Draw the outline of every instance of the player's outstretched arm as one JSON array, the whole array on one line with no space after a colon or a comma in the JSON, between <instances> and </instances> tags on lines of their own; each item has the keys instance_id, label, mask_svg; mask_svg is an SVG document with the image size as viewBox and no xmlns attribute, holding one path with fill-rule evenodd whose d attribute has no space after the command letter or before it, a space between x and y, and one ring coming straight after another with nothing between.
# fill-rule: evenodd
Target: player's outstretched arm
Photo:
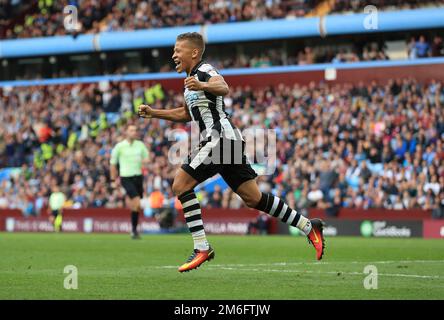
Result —
<instances>
[{"instance_id":1,"label":"player's outstretched arm","mask_svg":"<svg viewBox=\"0 0 444 320\"><path fill-rule=\"evenodd\" d=\"M140 105L138 108L138 116L145 118L156 118L168 120L175 122L186 122L191 121L191 118L186 107L185 106L177 108L164 110L158 109L154 109L147 105Z\"/></svg>"}]
</instances>

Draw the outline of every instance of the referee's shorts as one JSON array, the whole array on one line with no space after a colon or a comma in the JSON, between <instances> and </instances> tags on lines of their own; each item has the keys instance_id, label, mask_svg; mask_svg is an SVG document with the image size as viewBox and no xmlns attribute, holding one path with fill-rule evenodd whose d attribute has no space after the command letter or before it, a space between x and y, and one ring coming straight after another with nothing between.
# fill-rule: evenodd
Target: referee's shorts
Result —
<instances>
[{"instance_id":1,"label":"referee's shorts","mask_svg":"<svg viewBox=\"0 0 444 320\"><path fill-rule=\"evenodd\" d=\"M232 140L221 137L209 137L208 139L199 144L197 148L190 153L186 162L180 167L185 171L193 178L200 183L219 173L232 190L236 192L239 186L243 183L250 180L254 179L258 176L251 166L245 154L245 142L241 140Z\"/></svg>"},{"instance_id":2,"label":"referee's shorts","mask_svg":"<svg viewBox=\"0 0 444 320\"><path fill-rule=\"evenodd\" d=\"M59 209L55 210L51 210L51 213L54 218L55 218L60 214L62 214L62 209Z\"/></svg>"},{"instance_id":3,"label":"referee's shorts","mask_svg":"<svg viewBox=\"0 0 444 320\"><path fill-rule=\"evenodd\" d=\"M131 199L137 197L143 198L143 176L141 175L136 175L138 176L124 177L120 177L121 184L125 190L128 197L129 196Z\"/></svg>"}]
</instances>

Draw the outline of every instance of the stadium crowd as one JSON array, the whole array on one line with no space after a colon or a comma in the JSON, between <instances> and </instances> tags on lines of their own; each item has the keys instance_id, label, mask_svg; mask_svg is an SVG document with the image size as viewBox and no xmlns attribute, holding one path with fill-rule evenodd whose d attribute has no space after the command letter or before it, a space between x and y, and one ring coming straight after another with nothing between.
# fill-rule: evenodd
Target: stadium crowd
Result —
<instances>
[{"instance_id":1,"label":"stadium crowd","mask_svg":"<svg viewBox=\"0 0 444 320\"><path fill-rule=\"evenodd\" d=\"M233 1L221 0L189 0L185 1L175 0L164 1L148 0L144 1L136 0L64 0L60 1L50 0L38 0L32 5L28 2L17 0L0 0L0 36L8 39L63 35L71 33L64 28L65 15L63 10L66 5L75 5L78 9L78 24L74 33L94 33L106 31L122 31L190 25L222 23L269 19L302 17L311 12L319 2L312 0L237 0ZM444 5L444 0L380 0L371 2L379 9L385 9L393 7L400 9L408 9L426 6L433 6ZM336 0L332 8L332 12L362 11L368 2L359 0Z\"/></svg>"},{"instance_id":2,"label":"stadium crowd","mask_svg":"<svg viewBox=\"0 0 444 320\"><path fill-rule=\"evenodd\" d=\"M392 10L415 9L430 6L444 6L444 0L374 0L370 2L365 0L335 0L332 10L332 12L362 12L364 7L368 5L373 5L379 10Z\"/></svg>"},{"instance_id":3,"label":"stadium crowd","mask_svg":"<svg viewBox=\"0 0 444 320\"><path fill-rule=\"evenodd\" d=\"M63 27L64 17L63 8L67 5L75 5L78 9L78 24L76 33L94 33L106 31L122 31L190 25L271 19L290 17L298 17L306 15L315 5L316 1L310 0L283 1L263 0L241 0L235 1L215 0L193 0L181 1L177 0L163 1L148 0L144 1L136 0L105 0L101 1L87 0L65 0L61 1L47 0L40 0L33 11L24 16L23 23L7 23L7 11L2 15L6 31L6 38L27 38L41 36L63 35L70 33Z\"/></svg>"},{"instance_id":4,"label":"stadium crowd","mask_svg":"<svg viewBox=\"0 0 444 320\"><path fill-rule=\"evenodd\" d=\"M442 210L444 203L444 116L442 109L444 102L444 86L441 82L418 83L413 79L396 79L385 85L376 84L338 85L319 84L267 87L253 90L247 86L234 88L225 99L226 109L240 129L263 127L276 130L277 135L278 165L274 174L261 176L258 180L263 191L272 190L278 195L285 197L291 206L304 210L310 207L323 208L334 215L340 207L357 208L417 208ZM152 208L178 205L170 187L177 166L169 163L168 152L172 143L167 137L177 129L189 130L189 125L164 121L138 119L133 112L133 106L149 99L155 108L168 108L183 105L183 97L173 92L165 92L158 86L147 93L146 88L139 83L122 83L16 88L2 91L0 97L0 167L20 167L20 173L2 181L0 187L0 207L20 208L25 214L37 214L47 202L51 186L57 183L68 198L66 205L74 208L93 207L118 207L123 205L124 194L121 189L111 190L109 180L109 158L112 147L121 139L125 123L133 123L138 126L142 139L149 149L152 161L145 171L146 193L148 197L142 202ZM240 199L230 191L217 188L211 192L200 191L198 196L204 206L219 207L238 207L242 205Z\"/></svg>"},{"instance_id":5,"label":"stadium crowd","mask_svg":"<svg viewBox=\"0 0 444 320\"><path fill-rule=\"evenodd\" d=\"M307 65L317 63L342 63L362 61L389 60L389 58L386 53L384 46L375 42L371 42L361 46L351 45L340 48L335 48L331 46L314 47L308 46L294 52L287 52L273 48L262 50L260 54L240 54L233 57L209 57L208 61L216 67L220 69L229 68L256 68L273 66L294 65ZM172 67L168 66L163 70L173 71Z\"/></svg>"}]
</instances>

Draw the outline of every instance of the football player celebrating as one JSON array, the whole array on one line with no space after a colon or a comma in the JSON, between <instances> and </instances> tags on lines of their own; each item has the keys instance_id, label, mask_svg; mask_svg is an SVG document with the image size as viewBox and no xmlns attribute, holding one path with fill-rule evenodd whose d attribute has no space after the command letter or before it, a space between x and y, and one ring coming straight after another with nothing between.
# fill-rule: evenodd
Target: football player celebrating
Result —
<instances>
[{"instance_id":1,"label":"football player celebrating","mask_svg":"<svg viewBox=\"0 0 444 320\"><path fill-rule=\"evenodd\" d=\"M214 250L207 240L201 215L201 208L194 192L195 186L218 173L222 176L231 189L239 195L248 207L257 209L279 219L285 223L298 228L307 236L310 243L315 247L317 260L322 258L324 250L323 222L319 219L308 219L287 205L284 200L269 193L262 193L259 189L255 179L257 175L250 165L245 154L245 142L239 130L232 123L224 109L223 97L230 91L224 79L214 67L201 60L205 47L204 40L198 32L181 34L177 37L172 58L176 65L176 71L180 73L185 71L187 76L184 82L184 93L186 105L182 107L165 110L154 109L147 105L141 105L138 110L139 116L146 118L156 118L179 122L195 121L199 124L200 132L203 139L196 150L189 155L188 161L181 166L175 176L172 188L182 204L185 218L188 227L194 241L194 249L190 257L178 270L180 272L189 271L214 258Z\"/></svg>"}]
</instances>

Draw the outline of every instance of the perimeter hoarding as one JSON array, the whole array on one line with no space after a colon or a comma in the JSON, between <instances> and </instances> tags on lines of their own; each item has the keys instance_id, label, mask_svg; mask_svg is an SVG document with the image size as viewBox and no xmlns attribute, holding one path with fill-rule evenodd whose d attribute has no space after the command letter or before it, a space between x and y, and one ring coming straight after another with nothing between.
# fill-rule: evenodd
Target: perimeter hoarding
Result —
<instances>
[{"instance_id":1,"label":"perimeter hoarding","mask_svg":"<svg viewBox=\"0 0 444 320\"><path fill-rule=\"evenodd\" d=\"M351 219L325 219L324 233L327 237L338 236L352 236L375 237L395 237L399 238L422 237L423 235L423 220L361 220ZM287 225L280 223L278 229L280 234L287 234L294 233Z\"/></svg>"},{"instance_id":2,"label":"perimeter hoarding","mask_svg":"<svg viewBox=\"0 0 444 320\"><path fill-rule=\"evenodd\" d=\"M444 219L440 219L442 220L424 220L424 238L429 238L444 239Z\"/></svg>"}]
</instances>

